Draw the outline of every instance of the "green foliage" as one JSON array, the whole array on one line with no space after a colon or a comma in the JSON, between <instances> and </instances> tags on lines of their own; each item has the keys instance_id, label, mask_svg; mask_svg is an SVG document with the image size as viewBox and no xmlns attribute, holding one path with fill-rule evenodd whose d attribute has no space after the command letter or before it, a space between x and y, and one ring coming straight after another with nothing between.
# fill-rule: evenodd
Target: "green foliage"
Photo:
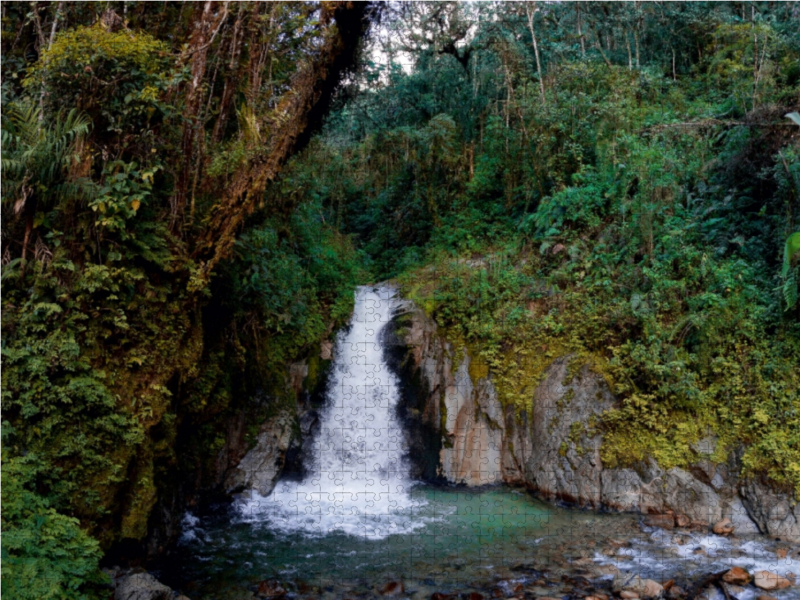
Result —
<instances>
[{"instance_id":1,"label":"green foliage","mask_svg":"<svg viewBox=\"0 0 800 600\"><path fill-rule=\"evenodd\" d=\"M180 81L181 74L174 72L175 60L169 45L145 33L135 33L129 30L111 31L101 23L90 26L81 26L59 33L51 47L43 52L39 60L28 73L24 83L31 91L41 84L46 87L46 107L74 106L90 116L96 127L103 132L140 132L146 130L151 120L172 113L169 105L164 102L163 92Z\"/></svg>"},{"instance_id":2,"label":"green foliage","mask_svg":"<svg viewBox=\"0 0 800 600\"><path fill-rule=\"evenodd\" d=\"M99 585L107 582L107 576L99 570L99 562L102 555L98 542L86 534L76 519L56 512L48 500L29 488L36 463L28 457L10 458L4 448L2 502L2 584L5 595L17 599L60 599L80 600L102 597Z\"/></svg>"},{"instance_id":3,"label":"green foliage","mask_svg":"<svg viewBox=\"0 0 800 600\"><path fill-rule=\"evenodd\" d=\"M236 256L223 281L225 301L238 321L254 323L253 335L263 340L261 351L273 364L281 364L298 355L301 349L325 337L331 321L340 322L348 317L352 309L352 288L363 275L359 269L359 258L346 238L320 222L318 207L308 204L298 208L288 222L278 218L271 219L238 238Z\"/></svg>"},{"instance_id":4,"label":"green foliage","mask_svg":"<svg viewBox=\"0 0 800 600\"><path fill-rule=\"evenodd\" d=\"M744 474L766 473L775 484L800 492L799 345L797 317L783 307L795 298L797 270L783 271L776 250L796 226L798 156L791 129L782 124L786 109L769 107L793 96L784 71L799 57L785 24L787 15L749 15L746 24L724 4L702 14L690 6L663 7L676 26L645 16L650 7L614 6L604 15L638 38L640 57L607 46L602 38L587 54L564 38L564 27L575 26L575 5L547 6L554 20L536 20L546 85L543 100L524 13L480 7L473 14L439 5L407 9L418 29L398 34L417 60L411 73L386 69L386 85L375 84L341 109L305 160L309 164L333 164L307 185L309 196L323 198L328 217L356 235L379 276L398 276L405 292L431 313L457 346L469 348L475 363L489 367L502 400L524 411L548 364L569 353L604 376L620 403L597 424L604 434L603 459L607 465L628 465L652 455L664 466L688 466L695 458L690 444L714 430L727 450L744 444ZM471 27L475 37L449 47L448 40ZM601 16L588 6L581 8L584 25Z\"/></svg>"},{"instance_id":5,"label":"green foliage","mask_svg":"<svg viewBox=\"0 0 800 600\"><path fill-rule=\"evenodd\" d=\"M723 3L544 3L536 20L541 78L523 5L402 4L386 56L411 56L413 67L367 65L362 79L343 95L324 132L243 213L219 201L250 161L275 145L296 70L319 52L319 25L313 3L244 4L226 12L206 46L192 46L200 12L191 4L128 3L127 23L94 4L51 3L37 12L44 24L12 2L3 19L3 223L2 397L7 433L3 448L3 584L20 597L92 597L100 548L145 539L155 505L175 492L213 486L225 435L220 425L244 415L252 438L261 420L297 402L285 376L287 364L308 358L311 381L320 378L319 346L350 314L355 283L397 275L406 293L431 313L461 350L471 352L473 376L492 374L503 401L523 411L549 363L568 353L604 376L620 403L593 426L604 435L603 461L618 466L652 455L665 467L694 461L691 442L715 430L725 451L742 445L744 474L764 473L777 485L800 490L799 327L795 305L799 277L795 254L800 155L784 115L795 111L800 49L790 5ZM199 230L217 218L240 224L232 256L217 266L209 283ZM56 11L62 11L51 47L35 28L50 31Z\"/></svg>"},{"instance_id":6,"label":"green foliage","mask_svg":"<svg viewBox=\"0 0 800 600\"><path fill-rule=\"evenodd\" d=\"M783 282L782 291L786 306L786 310L790 310L796 306L798 301L798 271L800 271L800 267L791 268L793 259L800 251L800 232L795 232L786 239L784 251L784 257L782 269L782 274Z\"/></svg>"},{"instance_id":7,"label":"green foliage","mask_svg":"<svg viewBox=\"0 0 800 600\"><path fill-rule=\"evenodd\" d=\"M41 110L32 104L16 101L4 105L2 125L2 195L4 204L12 205L16 214L35 206L42 214L61 198L83 192L78 178L66 176L79 162L78 147L90 130L90 120L73 108L65 116L59 112L51 123L41 123Z\"/></svg>"},{"instance_id":8,"label":"green foliage","mask_svg":"<svg viewBox=\"0 0 800 600\"><path fill-rule=\"evenodd\" d=\"M135 162L114 161L107 163L104 172L104 185L99 189L95 198L89 202L89 208L100 213L101 217L98 222L98 226L109 231L122 233L122 239L126 239L125 231L126 221L136 215L141 206L150 198L154 179L154 174L160 167L156 166L144 171L139 171Z\"/></svg>"}]
</instances>

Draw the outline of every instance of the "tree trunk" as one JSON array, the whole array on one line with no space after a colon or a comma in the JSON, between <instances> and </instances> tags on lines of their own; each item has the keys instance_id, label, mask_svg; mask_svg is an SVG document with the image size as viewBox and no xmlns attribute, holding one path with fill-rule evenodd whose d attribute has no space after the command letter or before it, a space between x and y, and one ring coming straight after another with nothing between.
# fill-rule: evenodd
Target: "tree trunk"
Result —
<instances>
[{"instance_id":1,"label":"tree trunk","mask_svg":"<svg viewBox=\"0 0 800 600\"><path fill-rule=\"evenodd\" d=\"M543 105L546 105L545 89L539 54L537 40L534 25L534 19L537 8L537 3L535 0L534 2L525 4L527 19L532 39L540 85L540 91Z\"/></svg>"},{"instance_id":2,"label":"tree trunk","mask_svg":"<svg viewBox=\"0 0 800 600\"><path fill-rule=\"evenodd\" d=\"M632 71L633 66L632 51L628 33L629 32L625 31L625 38L627 50L628 58L628 63L629 71Z\"/></svg>"},{"instance_id":3,"label":"tree trunk","mask_svg":"<svg viewBox=\"0 0 800 600\"><path fill-rule=\"evenodd\" d=\"M338 1L324 4L320 21L324 29L324 41L319 48L318 54L297 73L292 82L293 93L284 97L276 111L285 116L271 129L269 144L262 148L233 175L198 242L192 256L202 262L198 279L191 287L204 286L218 262L229 255L235 241L236 232L246 216L252 212L263 199L263 192L268 182L274 179L288 159L307 145L313 132L318 129L331 104L334 92L346 72L356 61L357 51L368 24L367 13L370 3Z\"/></svg>"},{"instance_id":4,"label":"tree trunk","mask_svg":"<svg viewBox=\"0 0 800 600\"><path fill-rule=\"evenodd\" d=\"M200 127L199 116L202 105L202 87L205 75L208 51L219 28L227 16L228 2L224 2L222 11L215 15L216 2L208 0L203 4L203 9L197 17L187 51L191 57L191 79L187 89L184 116L185 123L181 146L182 162L171 204L171 227L174 233L177 231L186 202L188 185L192 170L193 159L195 152L195 138Z\"/></svg>"},{"instance_id":5,"label":"tree trunk","mask_svg":"<svg viewBox=\"0 0 800 600\"><path fill-rule=\"evenodd\" d=\"M223 139L228 117L237 86L242 75L241 65L237 68L245 34L241 32L243 15L246 6L241 4L234 27L228 71L220 100L219 112L212 133L211 140L212 144L217 144ZM254 3L253 8L253 17L257 18L261 3ZM251 41L251 46L257 42L258 29L254 27L255 32Z\"/></svg>"}]
</instances>

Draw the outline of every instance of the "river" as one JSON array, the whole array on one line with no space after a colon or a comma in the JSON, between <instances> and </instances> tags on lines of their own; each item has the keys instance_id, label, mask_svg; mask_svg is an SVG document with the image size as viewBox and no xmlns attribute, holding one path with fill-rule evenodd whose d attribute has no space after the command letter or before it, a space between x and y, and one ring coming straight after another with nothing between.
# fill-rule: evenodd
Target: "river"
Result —
<instances>
[{"instance_id":1,"label":"river","mask_svg":"<svg viewBox=\"0 0 800 600\"><path fill-rule=\"evenodd\" d=\"M501 486L476 489L433 485L413 480L397 410L400 394L399 382L385 361L380 337L398 304L391 286L358 288L352 324L336 338L333 366L319 430L307 450L304 477L284 477L267 497L253 493L242 495L234 503L200 517L187 513L177 563L172 563L167 579L192 598L252 598L262 580L272 580L261 593L274 587L296 597L367 597L387 591L399 592L402 582L402 596L428 598L434 593L474 593L498 597L583 596L591 589L609 589L615 573L636 573L662 582L672 579L685 586L700 575L737 565L752 570L775 568L777 547L773 541L758 537L732 540L698 532L670 532L642 526L637 515L601 514L558 507L537 500L524 491ZM799 598L795 588L776 594L782 599ZM740 592L739 600L755 599L754 587Z\"/></svg>"}]
</instances>

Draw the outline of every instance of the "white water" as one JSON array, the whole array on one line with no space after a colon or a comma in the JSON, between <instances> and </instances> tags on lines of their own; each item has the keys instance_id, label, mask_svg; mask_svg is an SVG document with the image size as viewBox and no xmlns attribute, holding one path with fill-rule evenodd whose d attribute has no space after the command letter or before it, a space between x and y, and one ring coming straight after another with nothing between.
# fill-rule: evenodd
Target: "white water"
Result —
<instances>
[{"instance_id":1,"label":"white water","mask_svg":"<svg viewBox=\"0 0 800 600\"><path fill-rule=\"evenodd\" d=\"M314 442L312 465L307 465L308 474L303 481L281 481L267 498L254 493L242 499L238 507L243 518L254 523L262 523L281 533L300 533L324 535L336 531L372 539L381 539L395 533L406 533L423 526L427 520L415 514L421 502L408 494L411 486L402 433L395 415L395 408L399 398L398 382L384 360L380 342L381 332L390 320L397 302L392 287L362 287L357 290L351 327L338 336L334 352L334 362L326 406L322 413L320 430Z\"/></svg>"}]
</instances>

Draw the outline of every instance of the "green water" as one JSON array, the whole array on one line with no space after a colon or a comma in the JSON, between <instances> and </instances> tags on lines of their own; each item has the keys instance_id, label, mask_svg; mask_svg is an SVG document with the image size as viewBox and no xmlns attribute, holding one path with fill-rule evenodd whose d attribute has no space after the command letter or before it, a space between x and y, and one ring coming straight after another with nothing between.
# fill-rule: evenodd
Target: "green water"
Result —
<instances>
[{"instance_id":1,"label":"green water","mask_svg":"<svg viewBox=\"0 0 800 600\"><path fill-rule=\"evenodd\" d=\"M403 516L415 520L416 529L376 540L337 531L282 533L256 517L240 514L233 508L221 514L205 517L194 523L190 516L179 552L181 557L178 567L181 588L194 597L235 597L238 590L244 593L259 581L271 578L301 586L315 586L321 589L374 586L378 582L395 579L402 580L408 585L433 589L479 587L499 577L511 576L514 566L535 560L539 566L557 560L563 542L587 542L592 535L624 534L636 524L631 516L601 515L555 507L535 499L525 492L504 487L469 490L462 488L443 488L420 484L411 489L412 506L403 510Z\"/></svg>"}]
</instances>

